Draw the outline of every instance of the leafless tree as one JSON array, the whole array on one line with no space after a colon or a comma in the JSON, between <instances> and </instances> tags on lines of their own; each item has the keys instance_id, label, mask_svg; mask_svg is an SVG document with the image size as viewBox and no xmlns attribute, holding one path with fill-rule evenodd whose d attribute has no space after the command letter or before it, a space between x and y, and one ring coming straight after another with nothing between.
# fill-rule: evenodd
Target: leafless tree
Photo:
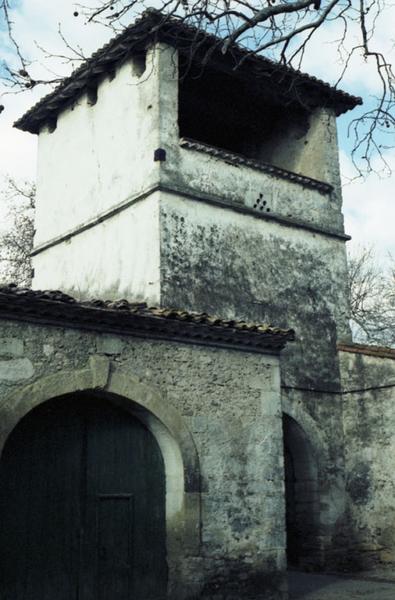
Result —
<instances>
[{"instance_id":1,"label":"leafless tree","mask_svg":"<svg viewBox=\"0 0 395 600\"><path fill-rule=\"evenodd\" d=\"M153 3L163 14L162 25L172 18L217 35L220 39L216 46L225 54L231 52L235 43L241 44L253 54L263 54L281 63L300 69L313 40L321 35L331 27L336 31L333 43L333 60L339 63L338 85L349 68L355 55L361 55L368 65L373 62L380 89L377 97L368 99L367 108L350 123L349 129L354 138L353 158L360 174L370 171L377 156L381 157L383 169L387 168L384 150L391 146L395 128L395 76L390 62L380 49L380 36L376 34L378 21L393 4L390 0L157 0ZM151 0L86 0L69 6L76 18L84 19L88 23L100 23L117 31L127 26L148 7L152 4ZM57 83L60 78L35 79L31 73L30 63L23 55L12 21L12 8L14 0L0 0L0 9L8 29L8 34L16 59L14 66L4 65L6 82L15 90L29 89L45 82ZM73 63L84 58L81 48L73 48L64 38L65 54L62 58Z\"/></svg>"},{"instance_id":2,"label":"leafless tree","mask_svg":"<svg viewBox=\"0 0 395 600\"><path fill-rule=\"evenodd\" d=\"M349 278L350 292L351 326L355 341L363 343L369 343L395 347L395 260L390 257L388 269L384 269L379 266L375 258L374 251L370 246L361 249L349 258Z\"/></svg>"},{"instance_id":3,"label":"leafless tree","mask_svg":"<svg viewBox=\"0 0 395 600\"><path fill-rule=\"evenodd\" d=\"M12 282L22 286L30 286L32 277L32 271L30 254L33 246L35 197L35 185L27 181L19 183L8 177L2 196L5 206L7 229L0 234L0 282L5 283Z\"/></svg>"}]
</instances>

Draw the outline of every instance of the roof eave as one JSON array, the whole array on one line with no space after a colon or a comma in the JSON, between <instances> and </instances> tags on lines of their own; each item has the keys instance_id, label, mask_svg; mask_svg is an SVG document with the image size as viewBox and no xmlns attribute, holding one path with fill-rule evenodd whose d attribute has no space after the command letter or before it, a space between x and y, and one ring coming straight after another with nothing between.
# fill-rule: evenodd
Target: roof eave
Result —
<instances>
[{"instance_id":1,"label":"roof eave","mask_svg":"<svg viewBox=\"0 0 395 600\"><path fill-rule=\"evenodd\" d=\"M271 61L267 58L248 53L246 49L234 44L224 57L220 51L216 36L199 31L173 19L167 18L157 11L150 10L122 33L96 52L69 77L64 80L55 90L42 99L13 124L16 128L37 134L48 121L56 119L57 115L85 92L91 81L103 76L125 60L135 52L142 49L153 40L161 41L178 48L180 52L185 52L197 35L202 35L203 41L199 46L203 52L204 47L217 44L218 48L217 53L224 61L233 62L243 58L243 69L257 68L271 74L277 73L283 78L293 78L305 89L305 94L314 89L318 95L322 95L322 104L330 103L338 116L362 103L362 99L343 92L316 78Z\"/></svg>"},{"instance_id":2,"label":"roof eave","mask_svg":"<svg viewBox=\"0 0 395 600\"><path fill-rule=\"evenodd\" d=\"M11 286L0 288L0 319L30 322L54 326L113 333L126 336L150 338L204 345L208 345L233 348L251 352L270 353L279 353L289 341L293 341L295 337L293 330L244 323L235 321L230 322L210 317L173 309L148 308L143 304L131 304L124 300L112 303L116 308L109 308L104 301L79 302L60 292L42 292Z\"/></svg>"}]
</instances>

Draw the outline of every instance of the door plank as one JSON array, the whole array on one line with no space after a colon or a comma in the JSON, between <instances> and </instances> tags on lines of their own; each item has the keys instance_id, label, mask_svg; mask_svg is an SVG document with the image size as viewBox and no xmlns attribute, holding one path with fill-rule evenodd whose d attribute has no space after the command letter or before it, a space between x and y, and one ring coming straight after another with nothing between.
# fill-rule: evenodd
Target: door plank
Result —
<instances>
[{"instance_id":1,"label":"door plank","mask_svg":"<svg viewBox=\"0 0 395 600\"><path fill-rule=\"evenodd\" d=\"M93 402L88 418L87 467L87 531L90 531L91 539L86 545L92 549L90 567L86 577L91 583L87 594L82 600L97 600L98 590L94 593L93 581L100 581L103 588L103 573L99 573L100 565L98 560L94 565L93 550L97 542L98 532L94 531L93 520L96 516L97 497L128 495L133 496L132 508L133 535L131 539L133 560L133 568L130 574L130 595L115 597L110 595L102 600L155 600L165 597L167 575L165 529L165 480L163 459L156 441L151 433L139 420L122 410L107 403L95 406ZM117 530L118 539L113 541L114 545L126 548L128 531L127 527ZM110 588L114 584L110 582L106 585Z\"/></svg>"},{"instance_id":2,"label":"door plank","mask_svg":"<svg viewBox=\"0 0 395 600\"><path fill-rule=\"evenodd\" d=\"M81 441L81 421L71 405L55 411L50 404L43 406L29 414L12 433L5 447L0 464L0 575L2 600L68 600L76 598L78 554L79 500Z\"/></svg>"},{"instance_id":3,"label":"door plank","mask_svg":"<svg viewBox=\"0 0 395 600\"><path fill-rule=\"evenodd\" d=\"M112 495L100 495L97 499L97 519L98 541L97 551L98 559L98 575L99 595L98 600L107 600L108 598L127 599L131 598L132 569L133 565L132 544L133 499L131 495L124 494Z\"/></svg>"}]
</instances>

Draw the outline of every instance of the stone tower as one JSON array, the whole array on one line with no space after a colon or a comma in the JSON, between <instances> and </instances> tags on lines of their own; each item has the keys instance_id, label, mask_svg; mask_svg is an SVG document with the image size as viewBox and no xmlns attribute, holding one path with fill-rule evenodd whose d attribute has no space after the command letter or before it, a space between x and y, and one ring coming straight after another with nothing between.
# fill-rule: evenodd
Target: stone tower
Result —
<instances>
[{"instance_id":1,"label":"stone tower","mask_svg":"<svg viewBox=\"0 0 395 600\"><path fill-rule=\"evenodd\" d=\"M77 297L122 298L256 322L271 322L296 329L298 342L284 352L282 366L283 409L294 419L304 407L322 427L341 432L340 381L336 342L349 340L346 259L336 133L336 117L361 101L316 79L235 49L229 56L214 52L205 68L201 62L214 40L208 35L195 52L190 52L197 32L171 20L157 29L158 14L151 13L99 51L62 84L18 121L17 127L39 135L38 187L33 287L59 289ZM305 552L308 562L321 561L321 555L335 555L334 531L343 507L327 499L338 498L344 488L342 436L333 435L325 450L327 458L336 456L336 461L300 481L308 491L298 504L306 526Z\"/></svg>"},{"instance_id":2,"label":"stone tower","mask_svg":"<svg viewBox=\"0 0 395 600\"><path fill-rule=\"evenodd\" d=\"M347 278L343 224L335 117L356 105L359 100L322 82L259 58L244 60L240 69L234 70L234 61L244 57L241 49L232 57L217 56L202 70L198 54L191 59L193 31L171 21L152 34L158 15L153 12L99 51L17 123L19 128L39 134L38 185L33 288L61 289L77 297L124 298L161 306L171 306L256 321L269 321L298 328L301 323L308 339L320 337L330 344L348 337ZM307 368L310 340L297 360L305 383L315 376ZM333 366L328 364L326 383L333 379Z\"/></svg>"}]
</instances>

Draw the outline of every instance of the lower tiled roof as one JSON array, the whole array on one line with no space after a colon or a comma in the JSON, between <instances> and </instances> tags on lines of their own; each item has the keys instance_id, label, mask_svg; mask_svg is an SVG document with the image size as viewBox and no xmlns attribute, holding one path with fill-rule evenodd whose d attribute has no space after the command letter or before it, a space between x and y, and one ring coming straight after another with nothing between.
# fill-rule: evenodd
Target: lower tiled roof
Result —
<instances>
[{"instance_id":1,"label":"lower tiled roof","mask_svg":"<svg viewBox=\"0 0 395 600\"><path fill-rule=\"evenodd\" d=\"M79 301L60 291L41 291L28 288L20 288L13 284L0 287L0 318L37 322L70 327L115 332L120 334L169 339L205 344L237 346L254 351L280 351L288 341L295 340L294 330L277 328L270 325L234 320L226 320L203 313L196 313L172 308L148 307L146 303L136 303L125 300L108 301L95 299L87 301Z\"/></svg>"}]
</instances>

